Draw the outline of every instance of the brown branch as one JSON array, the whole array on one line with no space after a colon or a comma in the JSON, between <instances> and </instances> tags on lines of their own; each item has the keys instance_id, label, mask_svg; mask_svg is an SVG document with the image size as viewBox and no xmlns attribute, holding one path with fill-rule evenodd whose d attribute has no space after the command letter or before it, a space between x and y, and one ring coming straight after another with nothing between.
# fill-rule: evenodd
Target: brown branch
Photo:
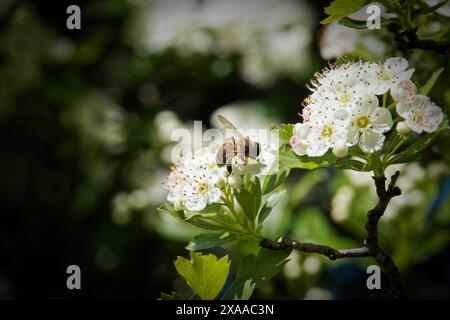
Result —
<instances>
[{"instance_id":1,"label":"brown branch","mask_svg":"<svg viewBox=\"0 0 450 320\"><path fill-rule=\"evenodd\" d=\"M280 242L275 241L267 239L264 239L260 242L260 246L268 249L277 250L281 250L289 248L293 248L299 251L309 253L318 253L327 256L331 260L335 260L340 258L359 257L364 257L369 256L369 250L365 247L349 249L338 250L324 245L320 245L312 243L303 243L292 240L288 237L284 236Z\"/></svg>"},{"instance_id":2,"label":"brown branch","mask_svg":"<svg viewBox=\"0 0 450 320\"><path fill-rule=\"evenodd\" d=\"M368 220L365 227L367 233L364 242L364 246L359 248L345 249L338 250L328 246L311 243L304 243L293 240L286 236L283 237L280 242L275 241L263 238L260 243L261 247L273 250L281 250L291 248L308 253L317 253L326 256L331 260L343 258L368 257L374 257L377 262L383 271L388 275L391 291L395 299L399 299L404 298L402 284L399 271L392 258L378 246L378 224L379 220L383 215L389 203L392 198L401 194L401 190L395 185L399 175L398 170L392 177L387 190L385 185L386 177L374 177L376 190L379 200L376 206L368 212L367 216Z\"/></svg>"}]
</instances>

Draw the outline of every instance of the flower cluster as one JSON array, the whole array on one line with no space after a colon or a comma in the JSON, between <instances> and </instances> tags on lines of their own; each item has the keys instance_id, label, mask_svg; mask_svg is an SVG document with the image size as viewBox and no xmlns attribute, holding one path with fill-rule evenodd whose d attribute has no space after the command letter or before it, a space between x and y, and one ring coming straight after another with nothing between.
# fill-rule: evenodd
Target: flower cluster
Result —
<instances>
[{"instance_id":1,"label":"flower cluster","mask_svg":"<svg viewBox=\"0 0 450 320\"><path fill-rule=\"evenodd\" d=\"M173 204L175 209L179 210L186 209L192 211L199 211L206 207L206 205L219 201L221 197L221 192L218 186L219 182L225 177L226 169L218 167L215 162L215 155L207 150L203 149L198 151L192 156L186 156L181 158L172 168L172 170L167 179L166 184L166 190L168 191L167 200Z\"/></svg>"},{"instance_id":2,"label":"flower cluster","mask_svg":"<svg viewBox=\"0 0 450 320\"><path fill-rule=\"evenodd\" d=\"M406 120L400 125L409 128L418 133L435 131L443 120L443 113L428 97L417 95L415 86L410 79L415 69L408 69L408 62L402 58L389 58L382 64L370 62L350 62L340 65L332 65L310 82L309 88L313 93L305 100L302 114L303 122L295 125L293 134L290 143L295 153L312 157L322 156L331 148L336 156L341 157L346 156L348 147L358 145L363 152L370 153L381 149L385 139L384 133L388 132L393 126L392 115L388 108L381 106L379 95L383 95L390 91L392 97L397 103L397 113Z\"/></svg>"}]
</instances>

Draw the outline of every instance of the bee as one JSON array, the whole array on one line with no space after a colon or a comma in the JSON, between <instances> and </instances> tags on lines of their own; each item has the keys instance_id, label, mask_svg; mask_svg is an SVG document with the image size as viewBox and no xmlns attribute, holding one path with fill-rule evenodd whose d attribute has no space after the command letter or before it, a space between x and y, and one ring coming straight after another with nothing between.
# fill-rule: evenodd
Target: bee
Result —
<instances>
[{"instance_id":1,"label":"bee","mask_svg":"<svg viewBox=\"0 0 450 320\"><path fill-rule=\"evenodd\" d=\"M225 128L232 131L232 137L226 140L219 148L216 154L216 162L218 166L226 166L229 173L231 173L232 169L232 161L235 156L242 156L246 162L249 158L251 159L255 159L259 156L260 152L260 144L257 142L252 140L247 136L242 135L224 116L218 115L218 118Z\"/></svg>"}]
</instances>

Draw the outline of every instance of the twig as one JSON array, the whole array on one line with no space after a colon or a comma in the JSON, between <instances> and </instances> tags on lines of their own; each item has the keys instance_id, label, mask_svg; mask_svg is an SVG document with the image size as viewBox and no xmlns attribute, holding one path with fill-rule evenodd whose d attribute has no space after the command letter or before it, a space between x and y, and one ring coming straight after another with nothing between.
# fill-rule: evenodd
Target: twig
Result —
<instances>
[{"instance_id":1,"label":"twig","mask_svg":"<svg viewBox=\"0 0 450 320\"><path fill-rule=\"evenodd\" d=\"M369 250L365 247L349 249L339 250L327 246L310 243L302 243L292 240L288 237L284 236L280 242L275 241L267 239L263 239L260 243L260 246L268 249L277 250L281 250L289 248L293 248L300 251L310 253L318 253L327 256L331 260L335 260L340 258L359 257L364 257L369 256Z\"/></svg>"},{"instance_id":2,"label":"twig","mask_svg":"<svg viewBox=\"0 0 450 320\"><path fill-rule=\"evenodd\" d=\"M376 206L368 212L367 216L368 220L365 226L367 232L363 247L357 248L337 250L328 246L311 243L303 243L293 240L286 236L282 237L281 241L279 242L263 238L260 243L261 247L273 250L281 250L291 248L301 251L301 252L322 254L332 260L343 258L369 257L374 257L377 262L383 271L388 275L391 291L395 299L400 299L404 298L403 289L399 271L393 260L385 251L381 249L378 243L378 224L379 220L383 215L389 203L392 198L401 194L401 190L395 185L399 175L399 170L392 177L389 185L386 190L385 184L386 180L385 176L373 178L375 182L376 190L379 200Z\"/></svg>"}]
</instances>

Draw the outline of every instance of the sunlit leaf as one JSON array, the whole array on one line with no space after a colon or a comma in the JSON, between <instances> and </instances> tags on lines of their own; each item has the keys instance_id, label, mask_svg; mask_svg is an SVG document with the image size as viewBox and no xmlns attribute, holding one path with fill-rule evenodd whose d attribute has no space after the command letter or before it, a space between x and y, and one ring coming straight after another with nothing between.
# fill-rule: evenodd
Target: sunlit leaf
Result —
<instances>
[{"instance_id":1,"label":"sunlit leaf","mask_svg":"<svg viewBox=\"0 0 450 320\"><path fill-rule=\"evenodd\" d=\"M282 124L280 128L277 127L279 134L279 138L285 142L289 142L293 134L293 129L294 125L292 124Z\"/></svg>"},{"instance_id":2,"label":"sunlit leaf","mask_svg":"<svg viewBox=\"0 0 450 320\"><path fill-rule=\"evenodd\" d=\"M227 278L229 272L230 262L227 255L218 260L217 257L211 254L205 255L191 251L191 261L179 256L175 262L175 266L177 271L186 281L189 286L199 295L202 300L212 300L217 296L223 287Z\"/></svg>"}]
</instances>

